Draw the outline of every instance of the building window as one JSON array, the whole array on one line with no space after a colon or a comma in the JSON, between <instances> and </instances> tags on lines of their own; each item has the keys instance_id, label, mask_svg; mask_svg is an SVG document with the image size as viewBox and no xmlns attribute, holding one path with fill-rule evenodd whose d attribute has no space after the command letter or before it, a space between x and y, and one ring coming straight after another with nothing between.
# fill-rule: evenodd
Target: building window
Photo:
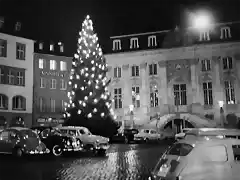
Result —
<instances>
[{"instance_id":1,"label":"building window","mask_svg":"<svg viewBox=\"0 0 240 180\"><path fill-rule=\"evenodd\" d=\"M0 29L3 28L4 22L4 17L0 17Z\"/></svg>"},{"instance_id":2,"label":"building window","mask_svg":"<svg viewBox=\"0 0 240 180\"><path fill-rule=\"evenodd\" d=\"M40 97L39 100L39 108L40 112L45 112L45 102L43 97Z\"/></svg>"},{"instance_id":3,"label":"building window","mask_svg":"<svg viewBox=\"0 0 240 180\"><path fill-rule=\"evenodd\" d=\"M46 86L46 79L41 77L40 80L40 88L45 88Z\"/></svg>"},{"instance_id":4,"label":"building window","mask_svg":"<svg viewBox=\"0 0 240 180\"><path fill-rule=\"evenodd\" d=\"M39 69L43 69L46 68L46 60L44 59L39 59Z\"/></svg>"},{"instance_id":5,"label":"building window","mask_svg":"<svg viewBox=\"0 0 240 180\"><path fill-rule=\"evenodd\" d=\"M2 94L0 94L0 109L8 109L8 97L6 95Z\"/></svg>"},{"instance_id":6,"label":"building window","mask_svg":"<svg viewBox=\"0 0 240 180\"><path fill-rule=\"evenodd\" d=\"M114 78L121 78L121 67L115 67L114 70Z\"/></svg>"},{"instance_id":7,"label":"building window","mask_svg":"<svg viewBox=\"0 0 240 180\"><path fill-rule=\"evenodd\" d=\"M132 104L133 104L135 108L139 108L140 106L140 88L138 87L132 87Z\"/></svg>"},{"instance_id":8,"label":"building window","mask_svg":"<svg viewBox=\"0 0 240 180\"><path fill-rule=\"evenodd\" d=\"M139 48L138 38L131 38L130 41L130 49L137 48Z\"/></svg>"},{"instance_id":9,"label":"building window","mask_svg":"<svg viewBox=\"0 0 240 180\"><path fill-rule=\"evenodd\" d=\"M200 41L210 41L210 38L209 31L202 31L204 32L200 32L199 42Z\"/></svg>"},{"instance_id":10,"label":"building window","mask_svg":"<svg viewBox=\"0 0 240 180\"><path fill-rule=\"evenodd\" d=\"M43 42L39 43L39 50L43 50L43 43L41 43Z\"/></svg>"},{"instance_id":11,"label":"building window","mask_svg":"<svg viewBox=\"0 0 240 180\"><path fill-rule=\"evenodd\" d=\"M113 39L113 50L112 48L113 52L115 50L121 50L121 41L119 39L115 39L114 41Z\"/></svg>"},{"instance_id":12,"label":"building window","mask_svg":"<svg viewBox=\"0 0 240 180\"><path fill-rule=\"evenodd\" d=\"M2 67L0 67L0 84L3 84L4 82L4 68Z\"/></svg>"},{"instance_id":13,"label":"building window","mask_svg":"<svg viewBox=\"0 0 240 180\"><path fill-rule=\"evenodd\" d=\"M22 96L14 96L12 100L12 109L15 110L26 110L26 99Z\"/></svg>"},{"instance_id":14,"label":"building window","mask_svg":"<svg viewBox=\"0 0 240 180\"><path fill-rule=\"evenodd\" d=\"M213 101L212 86L212 82L204 82L203 85L204 101L204 104L207 105L213 105Z\"/></svg>"},{"instance_id":15,"label":"building window","mask_svg":"<svg viewBox=\"0 0 240 180\"><path fill-rule=\"evenodd\" d=\"M16 44L16 59L21 60L25 60L26 45L25 44L17 43Z\"/></svg>"},{"instance_id":16,"label":"building window","mask_svg":"<svg viewBox=\"0 0 240 180\"><path fill-rule=\"evenodd\" d=\"M63 53L64 51L64 44L62 42L58 42L59 48L60 48L60 52Z\"/></svg>"},{"instance_id":17,"label":"building window","mask_svg":"<svg viewBox=\"0 0 240 180\"><path fill-rule=\"evenodd\" d=\"M13 85L14 83L14 79L15 79L13 70L10 69L7 76L8 76L8 84Z\"/></svg>"},{"instance_id":18,"label":"building window","mask_svg":"<svg viewBox=\"0 0 240 180\"><path fill-rule=\"evenodd\" d=\"M56 70L56 68L57 64L55 60L50 60L50 70Z\"/></svg>"},{"instance_id":19,"label":"building window","mask_svg":"<svg viewBox=\"0 0 240 180\"><path fill-rule=\"evenodd\" d=\"M122 108L122 89L121 88L118 88L114 89L114 101L115 109L119 109Z\"/></svg>"},{"instance_id":20,"label":"building window","mask_svg":"<svg viewBox=\"0 0 240 180\"><path fill-rule=\"evenodd\" d=\"M173 84L174 96L174 102L175 106L183 105L187 105L187 101L186 84L175 84L174 86Z\"/></svg>"},{"instance_id":21,"label":"building window","mask_svg":"<svg viewBox=\"0 0 240 180\"><path fill-rule=\"evenodd\" d=\"M224 57L223 60L223 69L226 70L233 69L233 62L232 57Z\"/></svg>"},{"instance_id":22,"label":"building window","mask_svg":"<svg viewBox=\"0 0 240 180\"><path fill-rule=\"evenodd\" d=\"M226 27L221 27L221 34L220 39L227 39L231 38L231 34L230 27L224 26Z\"/></svg>"},{"instance_id":23,"label":"building window","mask_svg":"<svg viewBox=\"0 0 240 180\"><path fill-rule=\"evenodd\" d=\"M66 90L67 88L67 83L64 79L60 79L60 90Z\"/></svg>"},{"instance_id":24,"label":"building window","mask_svg":"<svg viewBox=\"0 0 240 180\"><path fill-rule=\"evenodd\" d=\"M148 38L148 47L153 47L157 46L156 36L154 35L150 36Z\"/></svg>"},{"instance_id":25,"label":"building window","mask_svg":"<svg viewBox=\"0 0 240 180\"><path fill-rule=\"evenodd\" d=\"M61 100L62 108L62 112L66 111L65 110L65 104L64 100Z\"/></svg>"},{"instance_id":26,"label":"building window","mask_svg":"<svg viewBox=\"0 0 240 180\"><path fill-rule=\"evenodd\" d=\"M54 99L50 99L50 108L51 112L55 112L55 100Z\"/></svg>"},{"instance_id":27,"label":"building window","mask_svg":"<svg viewBox=\"0 0 240 180\"><path fill-rule=\"evenodd\" d=\"M0 39L0 57L7 57L7 41L2 39Z\"/></svg>"},{"instance_id":28,"label":"building window","mask_svg":"<svg viewBox=\"0 0 240 180\"><path fill-rule=\"evenodd\" d=\"M231 81L225 81L224 83L225 87L225 91L226 101L227 104L235 104L235 92L234 83Z\"/></svg>"},{"instance_id":29,"label":"building window","mask_svg":"<svg viewBox=\"0 0 240 180\"><path fill-rule=\"evenodd\" d=\"M154 89L151 88L150 91L150 106L153 107L157 107L158 105L158 90L156 88Z\"/></svg>"},{"instance_id":30,"label":"building window","mask_svg":"<svg viewBox=\"0 0 240 180\"><path fill-rule=\"evenodd\" d=\"M211 61L209 59L205 59L201 61L202 69L203 72L210 71L211 69Z\"/></svg>"},{"instance_id":31,"label":"building window","mask_svg":"<svg viewBox=\"0 0 240 180\"><path fill-rule=\"evenodd\" d=\"M139 66L134 65L133 67L132 65L132 77L138 77L139 75Z\"/></svg>"},{"instance_id":32,"label":"building window","mask_svg":"<svg viewBox=\"0 0 240 180\"><path fill-rule=\"evenodd\" d=\"M17 85L22 86L26 85L25 84L25 79L24 81L25 77L25 72L21 71L19 72L17 72Z\"/></svg>"},{"instance_id":33,"label":"building window","mask_svg":"<svg viewBox=\"0 0 240 180\"><path fill-rule=\"evenodd\" d=\"M16 22L15 27L15 31L20 31L21 29L21 22Z\"/></svg>"},{"instance_id":34,"label":"building window","mask_svg":"<svg viewBox=\"0 0 240 180\"><path fill-rule=\"evenodd\" d=\"M50 44L50 51L54 51L54 45L52 44Z\"/></svg>"},{"instance_id":35,"label":"building window","mask_svg":"<svg viewBox=\"0 0 240 180\"><path fill-rule=\"evenodd\" d=\"M149 75L157 75L157 64L150 64L149 67Z\"/></svg>"},{"instance_id":36,"label":"building window","mask_svg":"<svg viewBox=\"0 0 240 180\"><path fill-rule=\"evenodd\" d=\"M66 71L67 69L67 63L64 61L60 61L60 71Z\"/></svg>"},{"instance_id":37,"label":"building window","mask_svg":"<svg viewBox=\"0 0 240 180\"><path fill-rule=\"evenodd\" d=\"M55 79L51 79L51 82L50 89L56 89L57 80Z\"/></svg>"}]
</instances>

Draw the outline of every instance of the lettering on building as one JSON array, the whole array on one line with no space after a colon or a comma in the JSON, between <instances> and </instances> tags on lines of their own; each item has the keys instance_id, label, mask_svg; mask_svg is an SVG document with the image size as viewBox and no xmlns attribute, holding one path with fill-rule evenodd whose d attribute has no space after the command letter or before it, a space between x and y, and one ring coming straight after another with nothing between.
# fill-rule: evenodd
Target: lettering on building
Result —
<instances>
[{"instance_id":1,"label":"lettering on building","mask_svg":"<svg viewBox=\"0 0 240 180\"><path fill-rule=\"evenodd\" d=\"M52 76L65 77L65 74L57 72L47 72L41 71L42 76L43 75Z\"/></svg>"}]
</instances>

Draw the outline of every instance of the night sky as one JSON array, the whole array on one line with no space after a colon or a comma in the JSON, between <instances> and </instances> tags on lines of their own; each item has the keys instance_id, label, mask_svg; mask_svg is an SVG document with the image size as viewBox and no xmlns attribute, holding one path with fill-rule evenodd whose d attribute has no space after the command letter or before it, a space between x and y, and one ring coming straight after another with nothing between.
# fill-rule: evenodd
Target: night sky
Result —
<instances>
[{"instance_id":1,"label":"night sky","mask_svg":"<svg viewBox=\"0 0 240 180\"><path fill-rule=\"evenodd\" d=\"M81 29L81 24L87 14L89 14L93 21L95 31L98 35L102 46L106 45L109 36L126 34L152 31L170 29L176 27L176 25L184 27L186 23L189 12L193 12L199 9L207 9L212 12L217 22L226 22L240 20L240 0L188 0L0 0L0 15L2 15L16 19L20 19L22 21L25 31L27 28L28 34L38 39L61 40L71 44L75 50L78 34Z\"/></svg>"}]
</instances>

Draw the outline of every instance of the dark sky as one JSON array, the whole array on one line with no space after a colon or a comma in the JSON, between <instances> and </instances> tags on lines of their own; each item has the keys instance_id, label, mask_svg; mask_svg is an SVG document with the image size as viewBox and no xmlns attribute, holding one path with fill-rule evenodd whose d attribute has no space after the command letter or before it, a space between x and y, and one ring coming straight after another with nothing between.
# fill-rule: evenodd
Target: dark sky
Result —
<instances>
[{"instance_id":1,"label":"dark sky","mask_svg":"<svg viewBox=\"0 0 240 180\"><path fill-rule=\"evenodd\" d=\"M187 12L194 11L204 8L208 8L214 15L217 21L231 21L240 20L240 0L158 0L0 0L0 15L5 15L20 19L23 23L24 29L28 29L30 34L37 38L56 39L60 39L75 44L78 33L81 29L81 24L87 14L89 14L93 21L94 25L94 31L98 34L101 44L105 44L109 36L143 32L168 29L173 28L177 25L182 25L186 22Z\"/></svg>"}]
</instances>

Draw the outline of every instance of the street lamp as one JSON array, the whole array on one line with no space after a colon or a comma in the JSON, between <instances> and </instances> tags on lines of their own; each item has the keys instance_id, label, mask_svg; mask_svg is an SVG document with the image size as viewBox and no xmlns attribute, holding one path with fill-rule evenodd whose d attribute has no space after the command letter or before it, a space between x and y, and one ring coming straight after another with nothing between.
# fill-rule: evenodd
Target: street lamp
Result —
<instances>
[{"instance_id":1,"label":"street lamp","mask_svg":"<svg viewBox=\"0 0 240 180\"><path fill-rule=\"evenodd\" d=\"M130 118L130 122L132 122L132 127L133 129L134 121L134 115L133 111L134 109L134 105L130 104L132 105L129 105Z\"/></svg>"},{"instance_id":2,"label":"street lamp","mask_svg":"<svg viewBox=\"0 0 240 180\"><path fill-rule=\"evenodd\" d=\"M218 101L218 102L220 109L220 119L221 127L224 127L224 108L223 110L224 101Z\"/></svg>"},{"instance_id":3,"label":"street lamp","mask_svg":"<svg viewBox=\"0 0 240 180\"><path fill-rule=\"evenodd\" d=\"M198 30L204 29L208 29L213 22L214 21L212 15L208 12L204 11L200 11L202 12L192 13L190 15L190 19L191 23L190 21L192 27L197 29Z\"/></svg>"}]
</instances>

